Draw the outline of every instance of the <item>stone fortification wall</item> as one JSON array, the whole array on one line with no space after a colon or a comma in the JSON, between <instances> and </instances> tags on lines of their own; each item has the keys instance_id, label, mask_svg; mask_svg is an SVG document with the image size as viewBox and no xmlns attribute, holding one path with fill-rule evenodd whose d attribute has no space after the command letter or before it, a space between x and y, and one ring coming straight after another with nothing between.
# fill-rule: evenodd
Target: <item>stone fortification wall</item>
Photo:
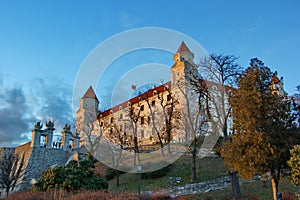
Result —
<instances>
[{"instance_id":1,"label":"stone fortification wall","mask_svg":"<svg viewBox=\"0 0 300 200\"><path fill-rule=\"evenodd\" d=\"M31 153L31 148L30 146L31 142L27 142L29 143L26 143L22 145L15 148L15 152L14 153L19 155L20 157L24 156L24 167L26 167L28 163Z\"/></svg>"},{"instance_id":2,"label":"stone fortification wall","mask_svg":"<svg viewBox=\"0 0 300 200\"><path fill-rule=\"evenodd\" d=\"M29 145L29 149L25 148L26 147L22 148L23 151L24 149L25 157L25 173L19 188L17 189L20 190L28 190L41 176L45 170L51 167L57 166L61 166L65 165L68 159L70 158L71 154L69 151L63 151L62 149L38 147L30 147L30 143ZM18 150L21 152L21 149Z\"/></svg>"},{"instance_id":3,"label":"stone fortification wall","mask_svg":"<svg viewBox=\"0 0 300 200\"><path fill-rule=\"evenodd\" d=\"M0 148L0 161L2 159L3 155L7 153L7 154L12 153L15 151L15 148L11 148L3 147L4 148Z\"/></svg>"}]
</instances>

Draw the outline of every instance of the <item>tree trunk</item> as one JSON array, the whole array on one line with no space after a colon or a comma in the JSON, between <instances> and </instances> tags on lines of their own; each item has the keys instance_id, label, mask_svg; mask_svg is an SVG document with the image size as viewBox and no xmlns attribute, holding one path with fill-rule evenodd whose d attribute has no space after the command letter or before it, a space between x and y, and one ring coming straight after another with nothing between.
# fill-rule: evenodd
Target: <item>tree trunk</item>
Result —
<instances>
[{"instance_id":1,"label":"tree trunk","mask_svg":"<svg viewBox=\"0 0 300 200\"><path fill-rule=\"evenodd\" d=\"M10 196L9 195L9 192L10 188L8 186L6 189L6 197Z\"/></svg>"},{"instance_id":2,"label":"tree trunk","mask_svg":"<svg viewBox=\"0 0 300 200\"><path fill-rule=\"evenodd\" d=\"M134 166L138 165L137 164L137 155L139 150L138 149L138 143L137 138L138 137L134 136L134 154L135 152L134 159Z\"/></svg>"},{"instance_id":3,"label":"tree trunk","mask_svg":"<svg viewBox=\"0 0 300 200\"><path fill-rule=\"evenodd\" d=\"M168 149L168 153L171 154L171 147L170 149L171 141L171 131L172 129L170 123L172 122L168 122L167 129L167 139Z\"/></svg>"},{"instance_id":4,"label":"tree trunk","mask_svg":"<svg viewBox=\"0 0 300 200\"><path fill-rule=\"evenodd\" d=\"M117 188L120 184L119 181L119 171L117 169L116 176L117 180L116 183Z\"/></svg>"},{"instance_id":5,"label":"tree trunk","mask_svg":"<svg viewBox=\"0 0 300 200\"><path fill-rule=\"evenodd\" d=\"M197 180L196 167L196 148L194 148L192 154L192 181L196 181Z\"/></svg>"},{"instance_id":6,"label":"tree trunk","mask_svg":"<svg viewBox=\"0 0 300 200\"><path fill-rule=\"evenodd\" d=\"M239 179L237 175L238 172L236 171L230 171L229 169L228 173L230 178L232 188L233 196L233 197L235 200L240 198L241 196L241 192L240 188ZM223 127L223 132L224 136L223 141L223 148L224 148L226 141L230 140L229 139L228 133L227 130L227 124L226 121Z\"/></svg>"},{"instance_id":7,"label":"tree trunk","mask_svg":"<svg viewBox=\"0 0 300 200\"><path fill-rule=\"evenodd\" d=\"M237 175L237 171L231 172L232 171L227 172L229 173L229 175L232 187L233 196L234 200L236 200L240 198L241 196L240 186L239 183L239 179Z\"/></svg>"},{"instance_id":8,"label":"tree trunk","mask_svg":"<svg viewBox=\"0 0 300 200\"><path fill-rule=\"evenodd\" d=\"M277 200L278 184L278 180L279 181L274 170L271 170L271 181L272 185L273 195L274 200Z\"/></svg>"}]
</instances>

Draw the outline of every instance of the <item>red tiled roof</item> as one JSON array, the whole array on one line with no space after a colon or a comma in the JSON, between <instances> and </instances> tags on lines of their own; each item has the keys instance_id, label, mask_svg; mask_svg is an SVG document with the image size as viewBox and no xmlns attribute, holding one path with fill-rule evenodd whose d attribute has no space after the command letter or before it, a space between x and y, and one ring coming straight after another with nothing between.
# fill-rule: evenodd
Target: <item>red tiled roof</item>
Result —
<instances>
[{"instance_id":1,"label":"red tiled roof","mask_svg":"<svg viewBox=\"0 0 300 200\"><path fill-rule=\"evenodd\" d=\"M105 116L107 116L111 114L111 110L112 111L114 112L119 111L120 107L125 108L127 107L129 102L132 104L133 104L137 103L140 99L140 98L144 99L144 100L153 96L154 95L154 91L157 91L158 93L163 92L166 90L166 87L171 87L171 81L168 82L164 84L154 88L144 93L129 100L115 106L101 113L100 113L99 117L100 115Z\"/></svg>"},{"instance_id":2,"label":"red tiled roof","mask_svg":"<svg viewBox=\"0 0 300 200\"><path fill-rule=\"evenodd\" d=\"M188 48L184 42L183 40L180 46L177 51L177 53L184 52L190 52L189 48Z\"/></svg>"},{"instance_id":3,"label":"red tiled roof","mask_svg":"<svg viewBox=\"0 0 300 200\"><path fill-rule=\"evenodd\" d=\"M129 100L119 104L105 111L100 113L98 116L98 119L101 115L101 117L105 117L111 114L111 111L116 112L120 110L120 106L122 108L124 108L128 107L128 103L134 104L140 101L140 97L141 98L144 100L153 96L154 96L154 91L156 91L159 93L166 91L166 87L171 87L171 81L170 81L166 83L150 90L144 93ZM202 79L200 80L205 82L205 86L210 90L215 86L217 90L221 90L221 86L220 84L205 80ZM234 90L236 89L230 86L225 86L225 91Z\"/></svg>"},{"instance_id":4,"label":"red tiled roof","mask_svg":"<svg viewBox=\"0 0 300 200\"><path fill-rule=\"evenodd\" d=\"M99 103L99 101L92 87L93 86L90 86L82 98L93 98L97 100Z\"/></svg>"}]
</instances>

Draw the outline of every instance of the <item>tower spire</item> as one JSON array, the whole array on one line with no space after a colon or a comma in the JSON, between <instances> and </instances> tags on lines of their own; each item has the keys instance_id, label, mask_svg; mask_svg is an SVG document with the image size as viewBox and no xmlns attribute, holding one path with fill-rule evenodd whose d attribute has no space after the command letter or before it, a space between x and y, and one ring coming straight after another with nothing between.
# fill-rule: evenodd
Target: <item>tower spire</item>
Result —
<instances>
[{"instance_id":1,"label":"tower spire","mask_svg":"<svg viewBox=\"0 0 300 200\"><path fill-rule=\"evenodd\" d=\"M91 98L96 99L99 103L99 101L91 85L83 96L82 98Z\"/></svg>"},{"instance_id":2,"label":"tower spire","mask_svg":"<svg viewBox=\"0 0 300 200\"><path fill-rule=\"evenodd\" d=\"M183 40L182 42L178 49L176 53L189 52L191 52L184 42Z\"/></svg>"}]
</instances>

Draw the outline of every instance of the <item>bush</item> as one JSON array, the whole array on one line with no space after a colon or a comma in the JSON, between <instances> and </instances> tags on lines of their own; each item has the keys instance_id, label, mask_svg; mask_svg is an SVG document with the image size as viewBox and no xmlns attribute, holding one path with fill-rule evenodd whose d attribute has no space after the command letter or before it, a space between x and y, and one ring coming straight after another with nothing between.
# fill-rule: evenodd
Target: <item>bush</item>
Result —
<instances>
[{"instance_id":1,"label":"bush","mask_svg":"<svg viewBox=\"0 0 300 200\"><path fill-rule=\"evenodd\" d=\"M107 180L107 181L112 179L116 176L117 172L118 171L112 168L108 168L105 172L105 180Z\"/></svg>"},{"instance_id":2,"label":"bush","mask_svg":"<svg viewBox=\"0 0 300 200\"><path fill-rule=\"evenodd\" d=\"M43 174L41 178L32 188L33 191L51 191L55 189L61 189L68 192L82 190L82 189L89 190L95 190L108 189L108 183L104 180L94 175L94 172L90 169L94 167L94 165L92 161L87 160L85 161L81 161L78 167L78 163L74 162L70 162L67 166L59 166L54 168L50 168L46 170Z\"/></svg>"}]
</instances>

